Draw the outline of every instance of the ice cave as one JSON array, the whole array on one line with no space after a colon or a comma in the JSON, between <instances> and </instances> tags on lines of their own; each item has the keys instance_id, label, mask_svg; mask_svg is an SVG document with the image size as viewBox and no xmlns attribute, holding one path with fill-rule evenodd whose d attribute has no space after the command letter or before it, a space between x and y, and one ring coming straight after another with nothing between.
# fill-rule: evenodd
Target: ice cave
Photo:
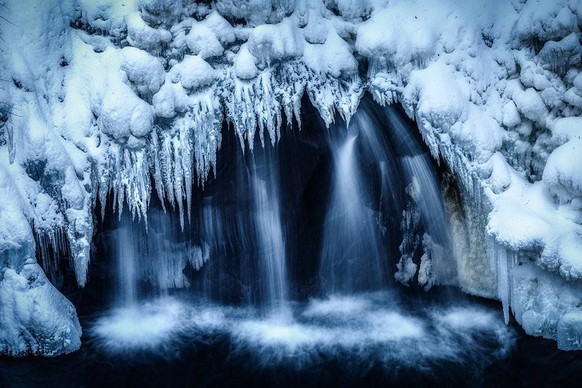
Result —
<instances>
[{"instance_id":1,"label":"ice cave","mask_svg":"<svg viewBox=\"0 0 582 388\"><path fill-rule=\"evenodd\" d=\"M0 0L0 386L392 386L576 386L582 374L582 0Z\"/></svg>"}]
</instances>

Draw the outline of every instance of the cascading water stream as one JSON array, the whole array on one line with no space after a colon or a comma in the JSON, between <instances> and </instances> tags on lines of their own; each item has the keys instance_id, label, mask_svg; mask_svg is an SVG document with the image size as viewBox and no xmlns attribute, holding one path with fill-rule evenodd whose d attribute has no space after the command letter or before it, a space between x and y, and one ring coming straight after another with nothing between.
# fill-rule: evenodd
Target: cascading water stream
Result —
<instances>
[{"instance_id":1,"label":"cascading water stream","mask_svg":"<svg viewBox=\"0 0 582 388\"><path fill-rule=\"evenodd\" d=\"M258 253L261 270L261 283L264 284L263 291L263 298L272 314L285 314L288 298L288 282L287 277L285 243L280 211L280 203L279 182L277 170L272 158L268 154L263 158L259 159L253 155L252 160L252 189L254 201L254 212Z\"/></svg>"},{"instance_id":2,"label":"cascading water stream","mask_svg":"<svg viewBox=\"0 0 582 388\"><path fill-rule=\"evenodd\" d=\"M413 137L407 124L394 108L387 108L385 114L399 157L400 166L409 198L407 207L403 211L403 221L401 225L403 234L403 241L400 247L401 259L398 266L399 270L395 277L404 284L408 284L417 272L418 278L418 283L428 289L436 282L443 284L454 284L456 277L456 268L454 264L452 242L447 218L443 204L442 196L436 173L429 154L423 151L418 140ZM421 258L414 263L413 258L419 250Z\"/></svg>"},{"instance_id":3,"label":"cascading water stream","mask_svg":"<svg viewBox=\"0 0 582 388\"><path fill-rule=\"evenodd\" d=\"M125 222L129 216L125 215L122 220L122 224L116 232L116 250L118 297L118 303L120 307L130 307L136 304L138 295L137 272L136 264L137 266L136 250L134 246L134 236L132 228L131 221Z\"/></svg>"},{"instance_id":4,"label":"cascading water stream","mask_svg":"<svg viewBox=\"0 0 582 388\"><path fill-rule=\"evenodd\" d=\"M109 235L108 239L112 241L113 255L117 265L116 279L117 291L115 305L126 308L135 307L147 299L167 296L168 289L188 287L189 283L184 271L188 265L195 269L199 269L209 257L208 245L203 243L199 244L193 243L190 235L182 231L176 217L153 207L148 215L148 229L140 222L136 222L126 213L122 214L117 227ZM143 292L144 286L149 290L146 296Z\"/></svg>"},{"instance_id":5,"label":"cascading water stream","mask_svg":"<svg viewBox=\"0 0 582 388\"><path fill-rule=\"evenodd\" d=\"M401 224L404 242L399 249L406 260L396 278L407 283L420 267L412 261L417 250L423 250L421 267L424 272L420 276L424 285L428 284L430 276L443 278L450 275L448 261L452 252L448 226L438 182L428 155L422 151L418 140L414 138L400 116L390 107L383 112L364 102L350 124L347 137L331 143L334 166L334 180L331 198L324 227L320 273L323 289L327 292L338 293L377 290L387 286L390 273L388 268L386 254L388 241L396 235L392 225L384 225L386 233L382 233L381 214L368 205L379 202L378 209L386 209L390 213L401 214L419 220ZM414 203L407 208L396 188L412 186L409 192ZM378 170L380 191L375 193L370 189L370 174L369 170ZM418 218L414 217L413 212L418 212ZM381 133L387 127L389 133Z\"/></svg>"},{"instance_id":6,"label":"cascading water stream","mask_svg":"<svg viewBox=\"0 0 582 388\"><path fill-rule=\"evenodd\" d=\"M367 194L360 178L361 172L359 168L356 152L356 140L361 127L354 123L348 131L348 136L337 144L333 144L334 178L331 200L325 221L320 272L323 291L334 293L352 293L358 291L378 290L386 286L386 272L384 268L384 255L378 229L373 211L364 205Z\"/></svg>"},{"instance_id":7,"label":"cascading water stream","mask_svg":"<svg viewBox=\"0 0 582 388\"><path fill-rule=\"evenodd\" d=\"M110 240L117 266L117 291L114 303L115 307L110 313L98 321L93 329L106 346L113 348L142 348L155 347L180 330L183 311L183 305L169 297L168 289L188 287L189 283L184 273L187 266L199 269L208 258L208 248L204 245L194 244L190 236L182 231L178 217L154 207L148 215L148 228L141 222L134 220L126 213L121 215L116 229L112 230L106 240Z\"/></svg>"},{"instance_id":8,"label":"cascading water stream","mask_svg":"<svg viewBox=\"0 0 582 388\"><path fill-rule=\"evenodd\" d=\"M405 171L409 184L414 184L418 186L419 192L417 202L424 225L426 233L441 244L450 245L450 238L446 215L443 207L442 196L430 164L429 156L426 154L418 154L413 156L406 156L402 158L401 162Z\"/></svg>"},{"instance_id":9,"label":"cascading water stream","mask_svg":"<svg viewBox=\"0 0 582 388\"><path fill-rule=\"evenodd\" d=\"M393 107L388 107L386 111L387 120L390 126L391 133L397 143L397 147L401 150L401 164L407 179L407 184L416 183L420 190L420 194L418 198L418 204L426 231L430 236L441 244L449 251L451 242L449 228L446 215L444 210L441 192L432 161L428 152L423 152L418 141L411 135L409 127L399 115Z\"/></svg>"}]
</instances>

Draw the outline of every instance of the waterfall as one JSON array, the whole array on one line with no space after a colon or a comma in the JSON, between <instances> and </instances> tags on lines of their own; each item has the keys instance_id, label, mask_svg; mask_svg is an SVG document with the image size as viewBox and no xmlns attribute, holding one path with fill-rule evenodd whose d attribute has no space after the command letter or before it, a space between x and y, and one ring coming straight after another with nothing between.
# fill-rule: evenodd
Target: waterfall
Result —
<instances>
[{"instance_id":1,"label":"waterfall","mask_svg":"<svg viewBox=\"0 0 582 388\"><path fill-rule=\"evenodd\" d=\"M130 215L124 213L119 220L117 228L112 231L109 237L112 241L113 255L117 265L116 275L118 292L117 297L117 303L122 307L129 307L138 305L140 301L142 285L147 285L150 293L156 296L163 296L167 294L167 290L173 288L184 288L190 285L184 271L188 265L195 269L199 269L209 258L208 244L194 242L190 233L181 232L178 216L152 207L149 214L149 222L147 230L143 223L132 219ZM188 231L195 232L195 227Z\"/></svg>"},{"instance_id":2,"label":"waterfall","mask_svg":"<svg viewBox=\"0 0 582 388\"><path fill-rule=\"evenodd\" d=\"M194 195L187 211L193 216L181 228L180 215L164 209L155 198L148 214L148 226L124 212L118 222L110 222L111 238L103 244L115 253L117 286L116 307L98 319L92 332L105 349L122 352L149 349L173 356L201 341L209 345L209 355L219 346L229 350L228 357L259 356L258 362L273 365L281 359L303 362L352 354L374 361L379 348L381 360L417 359L428 354L455 354L473 336L481 338L485 327L493 328L487 338L497 342L499 331L491 314L469 308L426 306L393 288L394 277L404 283L415 280L426 288L447 278L441 267L447 259L448 229L436 172L409 125L387 111L363 103L347 128L335 127L326 134L318 125L293 136L281 149L267 145L247 153L234 141L222 149L229 157L219 167L215 178ZM499 291L504 301L511 300L506 279L499 277ZM244 359L246 365L256 362L252 359ZM171 290L190 287L189 291ZM508 263L498 260L498 267Z\"/></svg>"},{"instance_id":3,"label":"waterfall","mask_svg":"<svg viewBox=\"0 0 582 388\"><path fill-rule=\"evenodd\" d=\"M395 108L390 107L385 111L390 130L401 156L400 157L402 167L407 180L406 184L411 184L415 180L419 190L418 205L426 232L433 238L450 249L450 241L449 228L443 205L440 187L430 155L421 149L419 141L412 136L410 127L398 114Z\"/></svg>"},{"instance_id":4,"label":"waterfall","mask_svg":"<svg viewBox=\"0 0 582 388\"><path fill-rule=\"evenodd\" d=\"M386 111L386 117L395 146L398 151L401 169L404 180L401 184L406 187L410 200L407 207L404 211L404 219L409 221L402 223L403 243L400 249L402 256L398 266L399 271L396 275L397 279L406 284L411 280L418 269L418 283L427 289L437 282L441 284L453 284L456 278L456 268L454 262L451 236L437 175L430 156L428 152L423 152L419 141L413 137L409 126L397 112L395 108L389 107ZM416 264L412 261L417 251L421 251L420 263Z\"/></svg>"},{"instance_id":5,"label":"waterfall","mask_svg":"<svg viewBox=\"0 0 582 388\"><path fill-rule=\"evenodd\" d=\"M418 185L419 193L417 202L426 232L438 241L445 244L449 241L448 228L446 217L443 205L441 192L428 155L424 153L411 156L406 156L402 158L402 163L405 173L409 180L408 185L414 182Z\"/></svg>"},{"instance_id":6,"label":"waterfall","mask_svg":"<svg viewBox=\"0 0 582 388\"><path fill-rule=\"evenodd\" d=\"M332 145L334 180L329 208L325 220L321 259L320 274L323 290L332 293L351 293L357 291L379 290L386 285L386 271L383 264L385 256L379 234L379 229L373 211L365 206L367 195L366 189L360 178L362 174L358 161L359 157L356 153L356 146L359 132L363 130L361 123L358 119L350 126L347 137Z\"/></svg>"},{"instance_id":7,"label":"waterfall","mask_svg":"<svg viewBox=\"0 0 582 388\"><path fill-rule=\"evenodd\" d=\"M347 131L347 136L338 140L332 137L331 148L334 163L333 174L334 178L330 201L325 221L321 255L320 275L323 289L327 292L350 293L356 291L378 290L386 286L390 275L388 258L390 245L397 235L402 235L404 243L400 245L401 261L395 278L407 284L417 272L419 283L428 288L436 281L445 283L455 278L451 255L452 251L448 225L436 172L427 153L423 151L419 140L412 136L410 129L394 108L380 109L363 101ZM408 191L412 201L406 202L402 194L404 187L412 187ZM390 215L403 215L408 222L390 220ZM375 178L380 189L373 191ZM419 251L421 258L416 257Z\"/></svg>"},{"instance_id":8,"label":"waterfall","mask_svg":"<svg viewBox=\"0 0 582 388\"><path fill-rule=\"evenodd\" d=\"M138 299L137 266L138 262L137 258L137 254L134 243L133 225L129 216L125 214L120 221L120 226L115 234L116 244L115 257L116 255L117 269L118 301L121 307L129 307L135 305Z\"/></svg>"},{"instance_id":9,"label":"waterfall","mask_svg":"<svg viewBox=\"0 0 582 388\"><path fill-rule=\"evenodd\" d=\"M418 274L419 283L429 286L446 278L450 239L439 186L430 158L401 117L391 108L383 110L364 101L346 129L335 126L321 144L327 148L326 161L320 169L309 167L313 177L331 173L329 192L322 191L319 203L321 218L317 226L321 232L306 235L299 243L312 244L315 251L319 288L329 294L347 294L380 290L389 286L393 276L391 268L398 260L398 246L402 255L396 278L406 284ZM299 216L295 210L301 203L304 187L295 187L300 180L281 180L280 172L286 155L267 144L246 155L242 149L232 147L228 167L191 205L192 219L182 231L178 216L157 206L150 207L148 228L124 215L116 232L116 254L118 265L119 300L124 305L138 302L140 290L159 295L172 288L187 288L193 280L196 288L206 299L227 303L260 305L273 315L285 316L292 291L297 293L297 283L290 284L288 262L296 262L292 236L287 241L287 232L296 230L288 217L283 215L283 197L293 217ZM414 185L414 200L405 202L404 187ZM198 275L196 271L208 261L212 263ZM401 217L417 221L402 224ZM403 238L409 244L401 244Z\"/></svg>"},{"instance_id":10,"label":"waterfall","mask_svg":"<svg viewBox=\"0 0 582 388\"><path fill-rule=\"evenodd\" d=\"M254 212L258 253L261 271L261 281L263 285L263 297L269 309L273 312L284 312L288 297L288 286L284 235L280 211L280 203L279 182L277 168L273 158L268 155L263 159L258 156L252 155L252 189L254 201Z\"/></svg>"}]
</instances>

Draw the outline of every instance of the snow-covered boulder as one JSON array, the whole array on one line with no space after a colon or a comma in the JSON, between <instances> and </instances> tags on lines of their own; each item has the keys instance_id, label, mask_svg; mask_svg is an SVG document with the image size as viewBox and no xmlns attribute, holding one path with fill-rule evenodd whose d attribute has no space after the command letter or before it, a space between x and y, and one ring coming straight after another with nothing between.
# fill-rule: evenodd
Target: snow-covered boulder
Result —
<instances>
[{"instance_id":1,"label":"snow-covered boulder","mask_svg":"<svg viewBox=\"0 0 582 388\"><path fill-rule=\"evenodd\" d=\"M151 55L145 51L132 47L126 47L121 50L122 61L121 69L127 74L127 78L136 89L137 95L146 96L150 96L158 92L165 79L165 74L163 66L160 60Z\"/></svg>"},{"instance_id":2,"label":"snow-covered boulder","mask_svg":"<svg viewBox=\"0 0 582 388\"><path fill-rule=\"evenodd\" d=\"M0 171L0 225L0 354L7 354L13 356L38 355L53 356L74 351L80 347L81 329L74 307L48 280L42 269L35 261L35 243L29 223L25 217L20 202L20 195L17 188L12 182L11 168L7 164L7 154L1 152Z\"/></svg>"},{"instance_id":3,"label":"snow-covered boulder","mask_svg":"<svg viewBox=\"0 0 582 388\"><path fill-rule=\"evenodd\" d=\"M81 329L74 306L54 288L46 277L42 269L37 263L32 262L24 265L19 273L9 268L3 270L2 279L0 283L0 354L7 354L13 356L41 355L46 356L55 356L75 351L81 347Z\"/></svg>"},{"instance_id":4,"label":"snow-covered boulder","mask_svg":"<svg viewBox=\"0 0 582 388\"><path fill-rule=\"evenodd\" d=\"M139 12L135 11L127 15L127 39L130 44L135 47L146 50L160 50L162 46L170 41L171 35L169 31L162 29L157 29L150 26L142 19Z\"/></svg>"},{"instance_id":5,"label":"snow-covered boulder","mask_svg":"<svg viewBox=\"0 0 582 388\"><path fill-rule=\"evenodd\" d=\"M566 203L572 201L572 199L582 197L582 174L580 168L582 165L582 139L575 138L570 140L556 149L549 157L543 175L543 181L556 196L560 203Z\"/></svg>"},{"instance_id":6,"label":"snow-covered boulder","mask_svg":"<svg viewBox=\"0 0 582 388\"><path fill-rule=\"evenodd\" d=\"M98 119L98 124L102 132L111 136L116 140L125 139L132 135L139 137L143 137L151 132L153 123L153 114L151 106L139 98L127 84L119 83L116 88L112 88L107 91L102 102L101 113Z\"/></svg>"},{"instance_id":7,"label":"snow-covered boulder","mask_svg":"<svg viewBox=\"0 0 582 388\"><path fill-rule=\"evenodd\" d=\"M579 350L582 346L582 310L571 310L563 314L558 323L557 330L557 337L558 347L563 350Z\"/></svg>"},{"instance_id":8,"label":"snow-covered boulder","mask_svg":"<svg viewBox=\"0 0 582 388\"><path fill-rule=\"evenodd\" d=\"M204 60L202 56L197 55L193 56L187 55L181 62L173 66L170 72L173 83L180 83L183 88L191 90L197 90L213 83L215 77L214 70L210 64Z\"/></svg>"},{"instance_id":9,"label":"snow-covered boulder","mask_svg":"<svg viewBox=\"0 0 582 388\"><path fill-rule=\"evenodd\" d=\"M247 44L243 44L240 49L234 61L234 70L237 77L243 80L247 80L255 78L258 74L258 70L256 65L255 60L251 53L249 52Z\"/></svg>"}]
</instances>

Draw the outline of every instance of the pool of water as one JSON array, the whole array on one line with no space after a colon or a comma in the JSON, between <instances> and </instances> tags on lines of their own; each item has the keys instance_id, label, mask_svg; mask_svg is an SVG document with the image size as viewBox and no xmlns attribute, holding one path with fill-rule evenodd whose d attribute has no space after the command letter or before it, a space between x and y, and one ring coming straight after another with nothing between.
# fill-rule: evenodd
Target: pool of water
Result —
<instances>
[{"instance_id":1,"label":"pool of water","mask_svg":"<svg viewBox=\"0 0 582 388\"><path fill-rule=\"evenodd\" d=\"M79 352L55 358L0 359L0 387L43 386L215 386L238 385L285 386L337 386L402 384L420 386L437 382L462 386L517 385L533 386L575 383L582 369L582 355L578 352L563 352L556 349L555 342L525 336L517 326L504 324L502 311L497 304L463 296L451 291L416 296L387 292L335 295L302 303L292 303L276 312L246 307L225 306L205 302L193 296L177 295L151 300L132 307L108 310L81 318L84 329L84 343Z\"/></svg>"}]
</instances>

